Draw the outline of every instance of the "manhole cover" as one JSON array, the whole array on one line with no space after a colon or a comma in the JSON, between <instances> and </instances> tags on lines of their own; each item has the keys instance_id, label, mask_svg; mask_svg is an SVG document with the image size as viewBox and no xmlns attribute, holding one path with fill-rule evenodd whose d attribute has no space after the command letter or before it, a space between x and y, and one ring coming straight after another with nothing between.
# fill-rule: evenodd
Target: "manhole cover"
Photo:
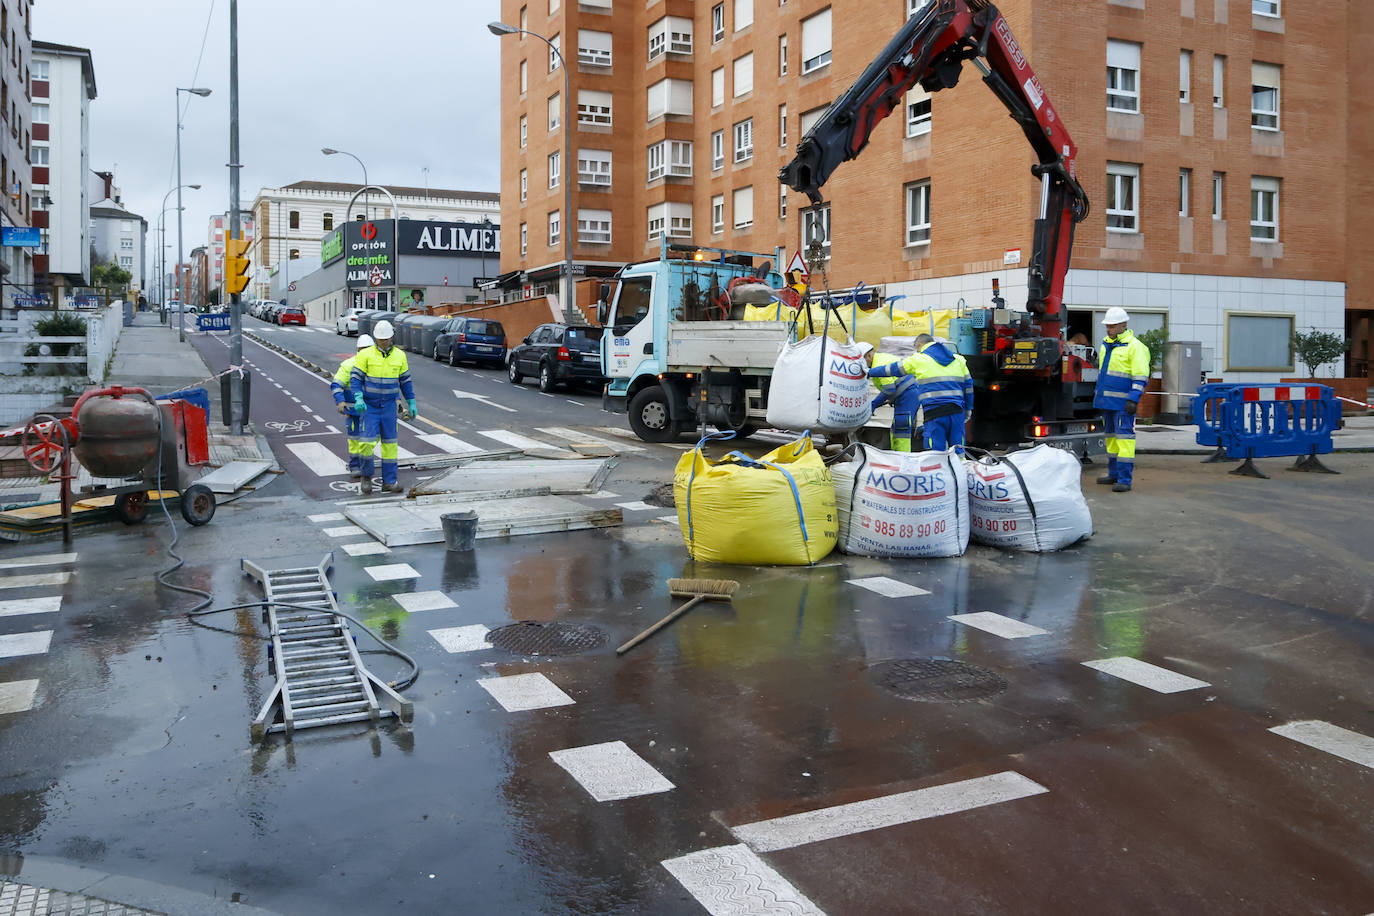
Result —
<instances>
[{"instance_id":1,"label":"manhole cover","mask_svg":"<svg viewBox=\"0 0 1374 916\"><path fill-rule=\"evenodd\" d=\"M607 638L604 632L594 627L556 622L522 621L489 631L487 641L497 647L516 654L525 655L557 656L575 654L599 648L605 644Z\"/></svg>"},{"instance_id":2,"label":"manhole cover","mask_svg":"<svg viewBox=\"0 0 1374 916\"><path fill-rule=\"evenodd\" d=\"M927 702L953 702L980 699L993 696L1007 690L1007 681L993 671L949 659L935 658L918 658L887 662L871 667L868 672L875 683L904 698Z\"/></svg>"}]
</instances>

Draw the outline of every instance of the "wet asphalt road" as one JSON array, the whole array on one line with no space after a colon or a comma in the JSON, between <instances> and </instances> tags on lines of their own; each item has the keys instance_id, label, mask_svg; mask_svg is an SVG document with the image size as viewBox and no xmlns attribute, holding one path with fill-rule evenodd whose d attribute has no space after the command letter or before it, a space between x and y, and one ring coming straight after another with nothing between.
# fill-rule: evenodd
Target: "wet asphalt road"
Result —
<instances>
[{"instance_id":1,"label":"wet asphalt road","mask_svg":"<svg viewBox=\"0 0 1374 916\"><path fill-rule=\"evenodd\" d=\"M1374 737L1371 455L1338 455L1339 477L1276 473L1271 481L1236 479L1191 457L1141 459L1136 491L1123 497L1085 483L1098 531L1091 541L1055 555L1015 554L974 546L963 559L903 562L832 556L814 569L713 568L688 562L676 527L636 512L624 529L481 542L471 557L420 546L354 559L311 516L337 511L284 476L253 496L221 507L211 526L181 532L188 565L180 579L212 590L221 606L255 598L237 558L306 566L333 547L338 598L421 663L412 725L322 730L253 747L247 728L270 686L262 641L193 626L175 612L189 602L148 582L164 563L161 526L82 532L74 565L0 568L0 601L60 596L60 609L0 616L0 636L51 632L48 651L0 659L0 682L37 680L32 709L0 715L0 855L11 872L20 860L74 863L289 913L704 913L704 902L795 891L824 913L1192 912L1365 913L1374 909L1374 761L1355 743L1348 760L1268 730L1311 719ZM488 647L449 653L461 628L499 626L518 620L582 623L605 634L602 647L577 655L538 659ZM619 740L672 788L601 802L550 754ZM901 698L880 683L886 662L946 658L991 672L992 692L979 699L933 702ZM733 606L705 605L623 659L612 648L674 607L663 580L680 575L741 581ZM573 704L509 713L478 680L539 673ZM1082 664L1124 655L1206 684L1165 694ZM729 859L747 837L755 850L742 885L723 880L730 870L662 865L710 849ZM1011 640L948 619L987 610L1047 631ZM825 808L832 836L746 826ZM890 599L849 581L882 575L929 593ZM396 597L437 591L456 606L406 613ZM672 449L636 457L644 480L668 478ZM14 585L12 576L75 568L68 583ZM0 561L56 553L47 543L0 547ZM366 567L405 563L416 577L376 583ZM253 612L215 618L226 629L262 632ZM987 776L1036 789L1006 797L984 791ZM385 656L366 657L388 679L405 667ZM624 764L599 773L613 781L630 776Z\"/></svg>"}]
</instances>

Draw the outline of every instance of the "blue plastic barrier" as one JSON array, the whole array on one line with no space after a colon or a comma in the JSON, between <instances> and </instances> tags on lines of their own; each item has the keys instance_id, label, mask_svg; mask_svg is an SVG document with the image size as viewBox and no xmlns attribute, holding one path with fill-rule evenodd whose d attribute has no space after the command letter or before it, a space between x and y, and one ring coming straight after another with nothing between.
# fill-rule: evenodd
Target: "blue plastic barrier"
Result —
<instances>
[{"instance_id":1,"label":"blue plastic barrier","mask_svg":"<svg viewBox=\"0 0 1374 916\"><path fill-rule=\"evenodd\" d=\"M1244 476L1267 477L1253 465L1253 459L1271 457L1296 457L1297 461L1291 470L1337 473L1322 465L1316 456L1334 451L1332 432L1341 425L1340 405L1330 386L1272 386L1234 385L1226 394L1221 406L1220 443L1229 458L1244 458L1244 463L1230 473ZM1199 425L1199 438L1203 428Z\"/></svg>"},{"instance_id":2,"label":"blue plastic barrier","mask_svg":"<svg viewBox=\"0 0 1374 916\"><path fill-rule=\"evenodd\" d=\"M210 397L207 389L203 387L193 387L158 396L154 399L159 401L168 400L184 400L204 410L208 418L210 410Z\"/></svg>"},{"instance_id":3,"label":"blue plastic barrier","mask_svg":"<svg viewBox=\"0 0 1374 916\"><path fill-rule=\"evenodd\" d=\"M1194 421L1198 428L1196 439L1197 445L1216 448L1221 446L1223 407L1228 394L1231 390L1242 386L1235 383L1206 383L1199 387L1192 409Z\"/></svg>"},{"instance_id":4,"label":"blue plastic barrier","mask_svg":"<svg viewBox=\"0 0 1374 916\"><path fill-rule=\"evenodd\" d=\"M197 329L202 332L217 331L231 331L231 315L224 313L205 313L196 315Z\"/></svg>"}]
</instances>

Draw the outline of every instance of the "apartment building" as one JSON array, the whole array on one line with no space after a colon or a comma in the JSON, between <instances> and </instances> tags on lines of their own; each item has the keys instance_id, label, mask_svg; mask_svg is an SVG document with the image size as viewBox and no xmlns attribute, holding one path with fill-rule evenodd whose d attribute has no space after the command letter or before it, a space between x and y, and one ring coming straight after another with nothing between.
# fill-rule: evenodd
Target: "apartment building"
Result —
<instances>
[{"instance_id":1,"label":"apartment building","mask_svg":"<svg viewBox=\"0 0 1374 916\"><path fill-rule=\"evenodd\" d=\"M209 221L207 236L207 261L206 290L217 290L218 301L224 303L230 300L225 288L225 250L226 229L230 225L229 212L213 215ZM248 240L251 246L255 238L255 224L250 212L241 209L239 223L242 237ZM175 286L174 279L168 287ZM243 298L248 298L247 290Z\"/></svg>"},{"instance_id":2,"label":"apartment building","mask_svg":"<svg viewBox=\"0 0 1374 916\"><path fill-rule=\"evenodd\" d=\"M33 101L32 198L44 211L35 216L34 225L39 227L43 246L35 257L34 274L49 281L79 286L89 283L91 242L90 209L90 104L97 94L91 53L88 49L40 41L33 41ZM7 172L6 182L13 180Z\"/></svg>"},{"instance_id":3,"label":"apartment building","mask_svg":"<svg viewBox=\"0 0 1374 916\"><path fill-rule=\"evenodd\" d=\"M0 208L0 225L12 227L29 227L39 225L33 218L33 176L29 162L34 139L33 112L33 96L40 92L46 98L47 86L43 72L35 73L32 51L32 3L28 0L0 0L0 125L7 129L0 130L0 179L6 188ZM33 282L34 253L38 248L0 246L0 262L6 269L4 283L26 286ZM6 305L13 301L12 292L5 295Z\"/></svg>"},{"instance_id":4,"label":"apartment building","mask_svg":"<svg viewBox=\"0 0 1374 916\"><path fill-rule=\"evenodd\" d=\"M816 207L776 181L800 139L925 0L649 0L502 0L503 21L546 37L568 58L567 75L545 42L524 34L502 37L502 221L513 234L503 250L502 270L528 284L556 277L568 230L578 271L654 256L659 237L752 251L799 248L814 223L829 236L825 280L836 290L865 283L909 309L987 304L995 277L1009 302L1023 301L1039 189L1025 137L969 64L957 88L929 95L916 88L874 134L858 160L839 166ZM1353 202L1368 193L1374 147L1370 105L1355 88L1368 65L1359 38L1374 35L1373 5L1321 0L1291 7L1285 0L1007 0L999 5L1079 149L1078 174L1092 202L1091 215L1078 226L1066 293L1070 333L1100 334L1097 318L1108 306L1126 306L1140 330L1167 325L1172 339L1202 341L1208 370L1229 379L1272 378L1295 371L1288 340L1293 330L1314 327L1352 334L1355 361L1369 358L1374 297L1360 240L1373 217ZM567 180L574 180L572 214L562 213ZM564 163L566 131L571 129L575 163Z\"/></svg>"}]
</instances>

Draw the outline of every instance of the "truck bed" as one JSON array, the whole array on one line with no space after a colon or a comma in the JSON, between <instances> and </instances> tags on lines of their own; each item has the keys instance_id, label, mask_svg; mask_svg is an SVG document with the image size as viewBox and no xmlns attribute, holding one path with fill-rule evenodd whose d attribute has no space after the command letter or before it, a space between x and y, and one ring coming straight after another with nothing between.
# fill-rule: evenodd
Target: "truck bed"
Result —
<instances>
[{"instance_id":1,"label":"truck bed","mask_svg":"<svg viewBox=\"0 0 1374 916\"><path fill-rule=\"evenodd\" d=\"M735 368L771 372L781 350L790 337L790 323L778 321L728 321L670 322L668 326L668 344L667 363L670 370L690 371L703 368Z\"/></svg>"}]
</instances>

